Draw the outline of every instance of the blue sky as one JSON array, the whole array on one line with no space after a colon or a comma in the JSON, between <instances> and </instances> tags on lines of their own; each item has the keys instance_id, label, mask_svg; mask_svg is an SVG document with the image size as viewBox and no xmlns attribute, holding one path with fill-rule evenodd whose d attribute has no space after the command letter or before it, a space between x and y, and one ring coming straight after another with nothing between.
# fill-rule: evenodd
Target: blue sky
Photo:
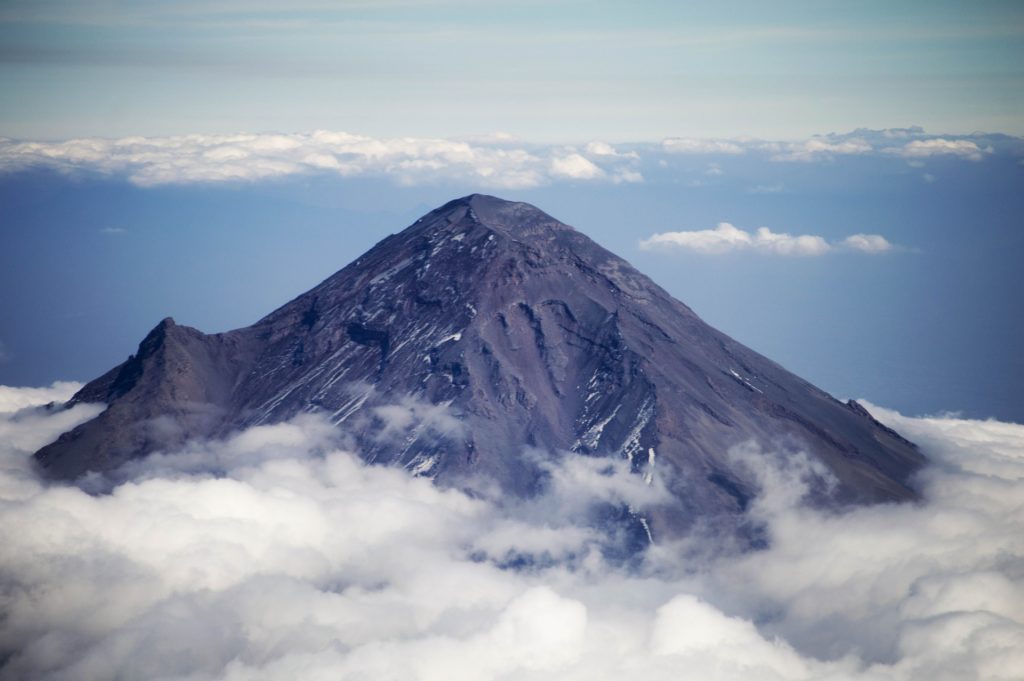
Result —
<instances>
[{"instance_id":1,"label":"blue sky","mask_svg":"<svg viewBox=\"0 0 1024 681\"><path fill-rule=\"evenodd\" d=\"M717 327L840 397L860 397L910 413L955 411L1024 422L1024 317L1021 313L1024 245L1024 6L1019 3L737 3L705 9L684 3L518 2L297 2L283 9L271 2L8 2L0 3L0 365L0 383L28 385L94 377L125 358L164 315L211 332L248 324L333 273L383 237L453 197L480 191L534 203L625 257Z\"/></svg>"}]
</instances>

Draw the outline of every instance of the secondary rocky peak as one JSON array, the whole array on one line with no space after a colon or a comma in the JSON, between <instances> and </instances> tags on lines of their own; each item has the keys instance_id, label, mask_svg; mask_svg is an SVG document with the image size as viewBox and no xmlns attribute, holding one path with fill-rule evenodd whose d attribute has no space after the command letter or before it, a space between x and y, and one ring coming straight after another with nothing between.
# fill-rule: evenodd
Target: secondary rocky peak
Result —
<instances>
[{"instance_id":1,"label":"secondary rocky peak","mask_svg":"<svg viewBox=\"0 0 1024 681\"><path fill-rule=\"evenodd\" d=\"M530 495L539 473L524 448L537 447L570 456L620 456L645 480L659 475L675 495L673 503L647 516L643 536L679 532L698 520L735 526L757 485L728 455L730 448L754 439L766 450L810 453L836 477L834 503L912 499L908 477L923 461L914 447L855 406L845 405L711 327L626 262L534 206L476 194L451 201L380 243L342 270L252 326L213 336L165 320L140 344L139 353L84 388L74 400L107 402L109 409L37 453L40 464L54 477L74 478L90 470L111 471L127 461L196 437L221 437L247 426L283 421L303 412L317 412L350 435L357 450L369 461L399 466L447 485L486 476L511 494ZM154 436L153 419L176 425Z\"/></svg>"}]
</instances>

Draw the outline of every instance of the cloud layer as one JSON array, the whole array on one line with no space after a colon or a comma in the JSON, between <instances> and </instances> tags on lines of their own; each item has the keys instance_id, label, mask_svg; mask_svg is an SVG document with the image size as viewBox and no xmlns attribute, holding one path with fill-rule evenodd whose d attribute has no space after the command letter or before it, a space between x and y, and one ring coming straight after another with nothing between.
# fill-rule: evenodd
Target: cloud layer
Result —
<instances>
[{"instance_id":1,"label":"cloud layer","mask_svg":"<svg viewBox=\"0 0 1024 681\"><path fill-rule=\"evenodd\" d=\"M662 163L679 156L719 159L748 155L774 162L828 162L840 157L872 155L920 163L934 156L979 161L994 150L985 138L938 137L913 128L891 131L859 130L849 134L818 136L806 140L779 142L744 138L730 139L667 138L659 144L639 143L616 146L597 139L583 145L531 145L504 133L458 139L398 137L380 138L327 130L288 134L271 133L195 134L165 137L86 138L55 142L19 141L0 137L0 170L13 171L39 167L54 168L64 172L92 172L124 176L137 185L148 186L177 183L256 181L315 173L354 177L386 177L404 185L457 181L487 187L513 189L535 187L561 181L627 183L643 182L645 163Z\"/></svg>"},{"instance_id":2,"label":"cloud layer","mask_svg":"<svg viewBox=\"0 0 1024 681\"><path fill-rule=\"evenodd\" d=\"M333 173L344 177L385 176L407 185L457 179L498 188L522 188L542 185L557 179L632 182L643 180L635 168L635 157L616 153L611 144L595 143L580 151L572 147L527 147L504 135L468 140L413 138L379 138L322 130L308 133L276 134L188 135L162 138L80 139L53 143L0 140L0 168L15 169L45 165L67 171L78 170L125 174L132 182L145 186L173 183L251 181L313 173Z\"/></svg>"},{"instance_id":3,"label":"cloud layer","mask_svg":"<svg viewBox=\"0 0 1024 681\"><path fill-rule=\"evenodd\" d=\"M857 252L867 254L881 254L893 250L893 245L884 237L874 234L855 234L833 243L818 235L796 235L774 232L763 226L752 233L723 222L714 229L657 233L639 243L642 250L684 250L704 254L717 255L735 252L751 252L782 256L800 256L804 257L819 256L838 251Z\"/></svg>"},{"instance_id":4,"label":"cloud layer","mask_svg":"<svg viewBox=\"0 0 1024 681\"><path fill-rule=\"evenodd\" d=\"M329 427L313 418L251 429L219 443L196 443L101 497L35 479L26 463L29 452L96 409L11 411L12 406L51 397L26 392L6 402L0 451L0 679L563 679L676 678L808 680L1010 679L1024 664L1024 426L946 418L912 419L872 406L877 416L921 444L933 463L919 479L925 500L918 505L880 506L824 515L800 506L810 465L784 465L752 443L732 452L761 480L761 495L748 512L767 526L772 548L743 555L720 555L709 537L650 548L643 564L630 570L604 560L600 535L583 517L591 502L614 498L640 504L658 492L635 477L582 456L550 463L550 490L533 504L511 504L439 489L400 470L369 466L336 446ZM218 475L166 464L175 457L217 457Z\"/></svg>"}]
</instances>

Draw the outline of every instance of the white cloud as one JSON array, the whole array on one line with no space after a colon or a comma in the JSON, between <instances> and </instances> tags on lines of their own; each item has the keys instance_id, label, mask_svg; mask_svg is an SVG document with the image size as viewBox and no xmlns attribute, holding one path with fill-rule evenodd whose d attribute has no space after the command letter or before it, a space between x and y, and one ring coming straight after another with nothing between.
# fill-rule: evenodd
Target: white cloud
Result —
<instances>
[{"instance_id":1,"label":"white cloud","mask_svg":"<svg viewBox=\"0 0 1024 681\"><path fill-rule=\"evenodd\" d=\"M0 385L0 414L15 412L28 407L53 402L62 403L68 400L81 388L82 384L74 382L56 381L48 387L35 388L31 387L12 387Z\"/></svg>"},{"instance_id":2,"label":"white cloud","mask_svg":"<svg viewBox=\"0 0 1024 681\"><path fill-rule=\"evenodd\" d=\"M918 160L936 156L952 156L974 161L981 161L985 154L992 154L992 147L982 148L974 142L967 140L952 140L941 138L914 140L901 147L891 147L883 149L883 152L896 155L907 159Z\"/></svg>"},{"instance_id":3,"label":"white cloud","mask_svg":"<svg viewBox=\"0 0 1024 681\"><path fill-rule=\"evenodd\" d=\"M611 144L601 141L591 141L585 146L584 151L589 158L588 164L595 160L606 165L606 170L597 169L602 173L594 178L609 177L613 183L619 184L624 183L640 183L646 180L636 166L640 160L640 155L635 151L620 152Z\"/></svg>"},{"instance_id":4,"label":"white cloud","mask_svg":"<svg viewBox=\"0 0 1024 681\"><path fill-rule=\"evenodd\" d=\"M714 550L719 538L697 536L654 546L642 562L629 569L604 560L599 531L576 514L591 499L630 499L632 494L664 494L617 467L602 473L601 458L550 459L551 487L535 504L475 497L436 487L401 470L366 465L337 447L330 426L315 418L251 429L224 441L193 445L195 453L217 456L218 475L161 465L102 496L36 480L27 465L29 451L97 411L22 411L0 417L0 650L0 679L334 679L385 678L453 680L679 678L680 672L709 681L748 679L866 681L1009 679L1024 664L1024 425L946 418L913 419L869 405L874 415L921 445L933 464L920 475L922 502L824 513L799 505L808 477L822 473L807 459L781 459L750 444L731 453L749 466L762 491L749 513L766 528L770 548L737 555ZM53 392L5 389L10 405L48 401ZM549 556L517 570L515 558Z\"/></svg>"},{"instance_id":5,"label":"white cloud","mask_svg":"<svg viewBox=\"0 0 1024 681\"><path fill-rule=\"evenodd\" d=\"M133 137L118 139L80 139L61 142L19 142L7 139L0 140L0 168L15 169L43 165L70 172L84 170L108 174L123 173L134 183L144 186L178 183L264 180L306 173L327 172L345 176L386 176L404 184L418 184L450 180L465 181L496 188L523 188L543 185L561 179L631 181L643 180L635 168L636 154L617 154L609 145L596 147L592 159L555 148L527 148L505 134L459 140L419 138L378 138L324 130L293 134L269 134L187 135L159 138Z\"/></svg>"},{"instance_id":6,"label":"white cloud","mask_svg":"<svg viewBox=\"0 0 1024 681\"><path fill-rule=\"evenodd\" d=\"M639 244L642 249L649 250L666 247L687 249L703 253L720 253L752 247L753 239L752 234L739 229L728 223L722 222L714 230L683 231L659 233L653 235Z\"/></svg>"},{"instance_id":7,"label":"white cloud","mask_svg":"<svg viewBox=\"0 0 1024 681\"><path fill-rule=\"evenodd\" d=\"M392 439L398 434L403 438L412 437L414 433L433 434L446 437L461 435L464 431L464 423L452 415L445 405L434 404L410 397L406 397L396 404L378 406L372 410L375 417L381 421L383 426L379 434L381 439Z\"/></svg>"},{"instance_id":8,"label":"white cloud","mask_svg":"<svg viewBox=\"0 0 1024 681\"><path fill-rule=\"evenodd\" d=\"M893 250L893 245L886 239L880 235L870 234L855 234L846 238L841 242L841 246L846 248L871 254L877 254L887 252Z\"/></svg>"},{"instance_id":9,"label":"white cloud","mask_svg":"<svg viewBox=\"0 0 1024 681\"><path fill-rule=\"evenodd\" d=\"M858 234L848 237L837 244L831 244L822 237L815 235L794 235L774 232L766 227L760 227L753 233L740 229L729 223L722 222L715 229L658 233L640 242L640 248L646 250L688 250L703 254L720 254L745 251L784 256L820 256L837 250L846 249L871 254L878 254L891 250L893 246L881 235Z\"/></svg>"},{"instance_id":10,"label":"white cloud","mask_svg":"<svg viewBox=\"0 0 1024 681\"><path fill-rule=\"evenodd\" d=\"M604 172L591 161L580 155L575 153L562 157L556 157L551 160L551 172L556 176L564 177L574 179L584 179L586 180L598 178L604 176Z\"/></svg>"},{"instance_id":11,"label":"white cloud","mask_svg":"<svg viewBox=\"0 0 1024 681\"><path fill-rule=\"evenodd\" d=\"M192 134L167 137L86 138L55 142L19 141L0 137L0 172L43 166L66 172L88 172L124 176L138 185L150 186L176 183L249 182L323 172L344 177L383 177L404 185L456 182L496 188L530 188L567 180L622 183L645 181L640 168L646 160L667 168L666 155L709 157L727 155L756 154L777 161L810 162L870 154L902 157L912 164L940 154L976 161L993 150L992 146L981 147L978 142L961 139L951 140L907 130L904 136L862 129L846 135L831 134L798 141L771 141L742 138L728 139L668 138L659 143L634 143L628 152L598 139L581 147L529 144L505 132L449 139L404 137L380 138L335 131L320 130L301 133ZM722 169L715 162L707 165L707 175L719 175ZM908 140L903 147L887 146Z\"/></svg>"},{"instance_id":12,"label":"white cloud","mask_svg":"<svg viewBox=\"0 0 1024 681\"><path fill-rule=\"evenodd\" d=\"M612 145L602 141L592 141L586 145L586 152L591 155L598 156L614 156L619 155Z\"/></svg>"},{"instance_id":13,"label":"white cloud","mask_svg":"<svg viewBox=\"0 0 1024 681\"><path fill-rule=\"evenodd\" d=\"M733 155L743 154L745 150L743 144L737 141L675 137L663 140L661 144L663 150L670 153L679 154L710 155L718 154Z\"/></svg>"},{"instance_id":14,"label":"white cloud","mask_svg":"<svg viewBox=\"0 0 1024 681\"><path fill-rule=\"evenodd\" d=\"M777 152L771 159L777 161L802 162L811 162L821 160L828 160L838 155L863 155L873 151L873 147L867 141L857 138L840 139L820 138L813 138L805 141L782 144Z\"/></svg>"},{"instance_id":15,"label":"white cloud","mask_svg":"<svg viewBox=\"0 0 1024 681\"><path fill-rule=\"evenodd\" d=\"M814 235L798 235L794 236L786 233L775 233L765 227L759 227L756 232L753 243L756 249L779 255L814 256L826 254L831 248L824 238Z\"/></svg>"}]
</instances>

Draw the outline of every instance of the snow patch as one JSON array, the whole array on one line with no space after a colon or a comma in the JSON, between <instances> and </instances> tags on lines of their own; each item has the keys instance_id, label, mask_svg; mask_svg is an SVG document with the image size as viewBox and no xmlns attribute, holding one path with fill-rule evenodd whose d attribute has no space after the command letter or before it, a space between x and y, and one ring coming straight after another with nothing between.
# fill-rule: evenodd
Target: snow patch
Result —
<instances>
[{"instance_id":1,"label":"snow patch","mask_svg":"<svg viewBox=\"0 0 1024 681\"><path fill-rule=\"evenodd\" d=\"M403 269L411 263L412 258L407 258L370 280L369 285L375 285L384 282L398 272Z\"/></svg>"},{"instance_id":2,"label":"snow patch","mask_svg":"<svg viewBox=\"0 0 1024 681\"><path fill-rule=\"evenodd\" d=\"M738 381L742 383L747 388L758 393L763 394L763 391L755 386L748 380L739 375L734 369L729 369L730 374Z\"/></svg>"},{"instance_id":3,"label":"snow patch","mask_svg":"<svg viewBox=\"0 0 1024 681\"><path fill-rule=\"evenodd\" d=\"M643 476L644 482L650 486L653 482L655 461L656 459L656 454L654 448L648 448L648 464Z\"/></svg>"},{"instance_id":4,"label":"snow patch","mask_svg":"<svg viewBox=\"0 0 1024 681\"><path fill-rule=\"evenodd\" d=\"M584 446L591 450L596 448L599 443L604 428L614 419L622 405L617 405L610 415L604 419L590 427L577 441L573 448L576 451L580 446Z\"/></svg>"},{"instance_id":5,"label":"snow patch","mask_svg":"<svg viewBox=\"0 0 1024 681\"><path fill-rule=\"evenodd\" d=\"M645 531L648 538L650 544L654 545L654 541L653 536L648 523L646 519L642 516L638 516L638 519Z\"/></svg>"},{"instance_id":6,"label":"snow patch","mask_svg":"<svg viewBox=\"0 0 1024 681\"><path fill-rule=\"evenodd\" d=\"M426 457L417 457L406 467L413 476L420 477L424 477L435 467L438 462L438 456L428 456Z\"/></svg>"},{"instance_id":7,"label":"snow patch","mask_svg":"<svg viewBox=\"0 0 1024 681\"><path fill-rule=\"evenodd\" d=\"M643 430L648 424L654 413L654 407L652 398L648 397L642 404L639 410L635 424L623 442L622 450L630 462L632 463L634 456L641 446L639 441Z\"/></svg>"},{"instance_id":8,"label":"snow patch","mask_svg":"<svg viewBox=\"0 0 1024 681\"><path fill-rule=\"evenodd\" d=\"M438 341L436 345L439 346L449 341L458 342L462 339L462 332L456 332Z\"/></svg>"}]
</instances>

